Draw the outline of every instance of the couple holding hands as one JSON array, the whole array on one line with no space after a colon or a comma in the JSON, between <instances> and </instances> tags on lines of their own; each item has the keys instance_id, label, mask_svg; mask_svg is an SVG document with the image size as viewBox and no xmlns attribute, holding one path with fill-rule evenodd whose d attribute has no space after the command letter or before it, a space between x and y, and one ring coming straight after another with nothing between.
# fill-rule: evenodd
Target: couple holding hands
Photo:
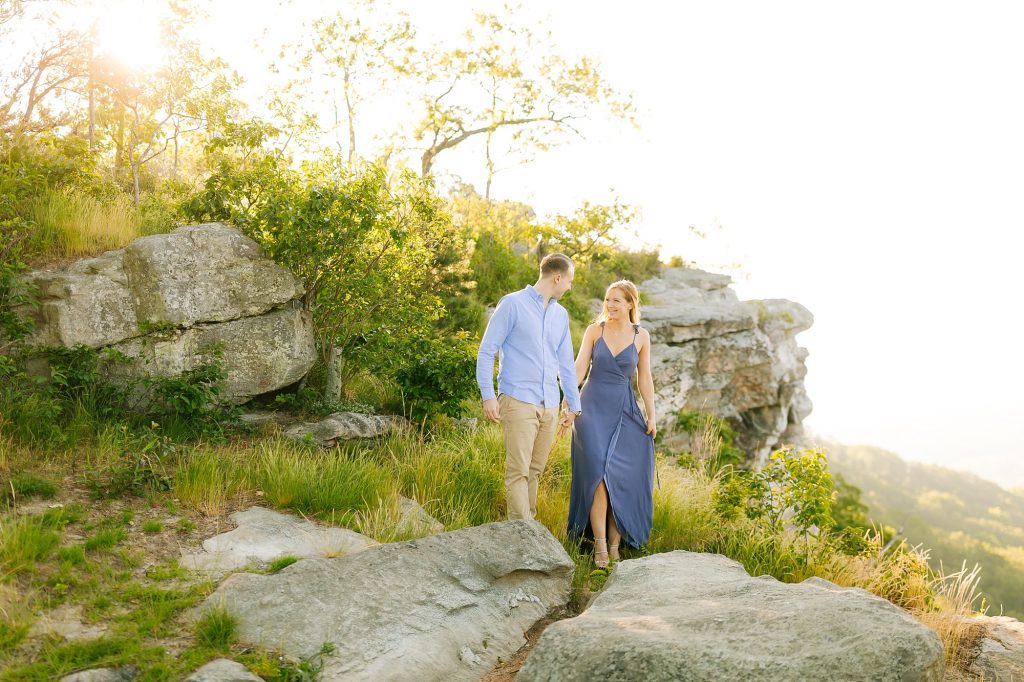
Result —
<instances>
[{"instance_id":1,"label":"couple holding hands","mask_svg":"<svg viewBox=\"0 0 1024 682\"><path fill-rule=\"evenodd\" d=\"M567 312L557 301L571 288L575 264L564 254L551 254L542 259L537 283L503 297L492 315L479 348L476 372L486 419L503 424L506 449L505 484L508 519L535 518L538 484L556 436L572 429L572 476L568 530L571 537L593 540L595 565L602 567L617 559L621 541L635 548L647 543L652 528L655 418L649 332L639 326L639 297L636 285L623 279L608 286L600 317L587 328L574 364ZM494 357L501 351L497 398L493 380ZM632 383L634 376L646 409L645 415L635 400ZM565 401L559 413L559 382Z\"/></svg>"}]
</instances>

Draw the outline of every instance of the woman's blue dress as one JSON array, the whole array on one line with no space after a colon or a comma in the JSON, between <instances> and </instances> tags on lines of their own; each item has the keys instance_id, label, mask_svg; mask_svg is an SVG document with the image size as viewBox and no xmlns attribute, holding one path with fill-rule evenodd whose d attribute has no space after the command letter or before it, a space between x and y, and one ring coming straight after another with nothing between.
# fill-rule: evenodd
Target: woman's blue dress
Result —
<instances>
[{"instance_id":1,"label":"woman's blue dress","mask_svg":"<svg viewBox=\"0 0 1024 682\"><path fill-rule=\"evenodd\" d=\"M653 514L654 443L633 392L632 381L639 359L635 344L638 325L634 325L634 340L615 357L604 340L602 323L602 335L594 345L589 376L581 392L582 414L574 421L571 454L572 473L568 530L570 537L593 538L589 515L598 485L603 479L609 496L610 508L625 543L633 547L639 547L647 543L652 528Z\"/></svg>"}]
</instances>

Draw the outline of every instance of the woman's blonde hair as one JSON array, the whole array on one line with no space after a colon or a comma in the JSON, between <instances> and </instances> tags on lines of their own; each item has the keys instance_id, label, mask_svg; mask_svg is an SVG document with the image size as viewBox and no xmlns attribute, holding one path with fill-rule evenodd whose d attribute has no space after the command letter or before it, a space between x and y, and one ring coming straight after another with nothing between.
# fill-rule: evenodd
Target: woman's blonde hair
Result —
<instances>
[{"instance_id":1,"label":"woman's blonde hair","mask_svg":"<svg viewBox=\"0 0 1024 682\"><path fill-rule=\"evenodd\" d=\"M622 292L627 302L633 304L629 312L630 322L636 324L640 322L639 291L635 284L628 280L620 280L613 283L607 288L605 299L611 290L616 289ZM598 323L603 323L611 317L608 313L606 301L602 301L602 309L596 321Z\"/></svg>"}]
</instances>

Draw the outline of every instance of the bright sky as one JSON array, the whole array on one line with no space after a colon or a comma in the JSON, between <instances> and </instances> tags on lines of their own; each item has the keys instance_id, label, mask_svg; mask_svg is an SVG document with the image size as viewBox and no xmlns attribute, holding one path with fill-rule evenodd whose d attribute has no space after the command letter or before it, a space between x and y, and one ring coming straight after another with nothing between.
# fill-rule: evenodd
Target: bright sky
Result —
<instances>
[{"instance_id":1,"label":"bright sky","mask_svg":"<svg viewBox=\"0 0 1024 682\"><path fill-rule=\"evenodd\" d=\"M522 19L550 28L565 52L592 54L615 86L633 93L641 112L641 131L596 124L588 137L498 176L493 194L532 203L541 213L569 212L583 199L608 202L614 196L643 208L643 238L710 270L738 262L736 290L745 298L785 298L801 302L815 314L815 326L799 338L809 350L807 389L816 406L807 426L846 443L881 445L907 458L970 470L1007 486L1024 486L1024 363L1022 356L1020 236L1024 220L1024 41L1020 40L1024 6L1014 2L656 2L626 4L603 0L526 1ZM301 37L301 15L332 12L344 2L281 7L273 0L216 3L204 32L260 91L267 58L251 46ZM469 22L472 9L501 11L501 3L490 1L395 2L411 14L421 34L444 34ZM482 188L482 151L442 165ZM689 225L709 234L703 241L690 234Z\"/></svg>"}]
</instances>

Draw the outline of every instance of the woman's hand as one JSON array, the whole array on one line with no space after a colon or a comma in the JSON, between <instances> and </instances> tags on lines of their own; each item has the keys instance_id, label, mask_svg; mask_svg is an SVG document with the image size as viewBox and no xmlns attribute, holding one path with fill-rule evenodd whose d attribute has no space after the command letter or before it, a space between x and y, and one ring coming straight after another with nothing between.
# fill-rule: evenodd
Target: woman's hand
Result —
<instances>
[{"instance_id":1,"label":"woman's hand","mask_svg":"<svg viewBox=\"0 0 1024 682\"><path fill-rule=\"evenodd\" d=\"M656 437L657 432L656 419L654 415L647 415L647 434L652 437L652 439Z\"/></svg>"}]
</instances>

